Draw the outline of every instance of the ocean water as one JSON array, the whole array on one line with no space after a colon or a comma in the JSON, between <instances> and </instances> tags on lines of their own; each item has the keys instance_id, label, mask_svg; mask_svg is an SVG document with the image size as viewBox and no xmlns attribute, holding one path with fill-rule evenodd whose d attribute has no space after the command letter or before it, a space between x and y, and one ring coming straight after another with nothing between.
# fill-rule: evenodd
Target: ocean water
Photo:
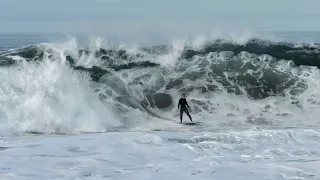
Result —
<instances>
[{"instance_id":1,"label":"ocean water","mask_svg":"<svg viewBox=\"0 0 320 180\"><path fill-rule=\"evenodd\" d=\"M223 33L159 41L152 38L140 43L138 39L131 39L126 42L114 37L100 37L52 35L44 34L0 34L0 180L82 179L90 180L111 179L253 179L320 179L320 155L319 151L320 131L320 92L319 88L320 82L320 32L261 32L239 34ZM183 124L179 123L179 114L177 103L182 93L186 93L191 115L197 125L188 125L189 121L187 116L183 115Z\"/></svg>"}]
</instances>

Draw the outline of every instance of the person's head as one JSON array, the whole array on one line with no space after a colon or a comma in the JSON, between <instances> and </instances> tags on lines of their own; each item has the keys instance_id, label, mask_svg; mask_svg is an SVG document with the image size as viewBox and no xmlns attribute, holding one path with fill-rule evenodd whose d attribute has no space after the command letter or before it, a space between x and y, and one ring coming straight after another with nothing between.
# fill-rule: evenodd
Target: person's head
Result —
<instances>
[{"instance_id":1,"label":"person's head","mask_svg":"<svg viewBox=\"0 0 320 180\"><path fill-rule=\"evenodd\" d=\"M185 94L183 92L182 97L184 100L185 98Z\"/></svg>"}]
</instances>

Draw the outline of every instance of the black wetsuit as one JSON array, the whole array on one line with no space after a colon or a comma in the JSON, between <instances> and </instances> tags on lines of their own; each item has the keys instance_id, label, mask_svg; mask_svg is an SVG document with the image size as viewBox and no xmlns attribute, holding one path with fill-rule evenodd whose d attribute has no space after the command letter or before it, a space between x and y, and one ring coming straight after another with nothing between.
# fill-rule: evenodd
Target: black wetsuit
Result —
<instances>
[{"instance_id":1,"label":"black wetsuit","mask_svg":"<svg viewBox=\"0 0 320 180\"><path fill-rule=\"evenodd\" d=\"M191 121L192 123L192 119L186 106L190 107L189 106L186 99L180 98L179 102L178 103L178 109L180 105L181 106L180 109L180 120L182 124L182 120L183 112L185 112L189 117L189 118Z\"/></svg>"}]
</instances>

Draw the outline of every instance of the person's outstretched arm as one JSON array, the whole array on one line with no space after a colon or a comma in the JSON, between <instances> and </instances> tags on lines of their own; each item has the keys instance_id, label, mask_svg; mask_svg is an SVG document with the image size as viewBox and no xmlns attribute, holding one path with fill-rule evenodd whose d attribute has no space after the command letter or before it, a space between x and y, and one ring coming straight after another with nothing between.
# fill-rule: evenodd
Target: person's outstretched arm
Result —
<instances>
[{"instance_id":1,"label":"person's outstretched arm","mask_svg":"<svg viewBox=\"0 0 320 180\"><path fill-rule=\"evenodd\" d=\"M178 108L179 110L180 101L179 99L178 104Z\"/></svg>"}]
</instances>

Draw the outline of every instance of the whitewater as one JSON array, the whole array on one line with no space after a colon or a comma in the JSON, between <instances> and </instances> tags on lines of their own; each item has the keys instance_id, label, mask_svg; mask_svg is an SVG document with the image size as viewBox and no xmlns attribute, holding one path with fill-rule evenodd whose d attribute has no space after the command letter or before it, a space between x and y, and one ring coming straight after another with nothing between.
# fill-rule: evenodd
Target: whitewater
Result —
<instances>
[{"instance_id":1,"label":"whitewater","mask_svg":"<svg viewBox=\"0 0 320 180\"><path fill-rule=\"evenodd\" d=\"M106 179L275 179L320 179L320 155L319 151L320 129L320 92L319 88L320 82L320 34L301 32L266 35L256 34L231 34L204 36L188 39L179 38L167 44L138 45L138 43L122 42L113 44L106 38L93 38L83 44L78 37L64 37L54 41L48 41L46 35L24 35L0 34L0 180L81 179L91 180ZM179 123L178 99L184 92L190 106L190 114L197 125L185 125L190 121L184 113L183 124Z\"/></svg>"}]
</instances>

